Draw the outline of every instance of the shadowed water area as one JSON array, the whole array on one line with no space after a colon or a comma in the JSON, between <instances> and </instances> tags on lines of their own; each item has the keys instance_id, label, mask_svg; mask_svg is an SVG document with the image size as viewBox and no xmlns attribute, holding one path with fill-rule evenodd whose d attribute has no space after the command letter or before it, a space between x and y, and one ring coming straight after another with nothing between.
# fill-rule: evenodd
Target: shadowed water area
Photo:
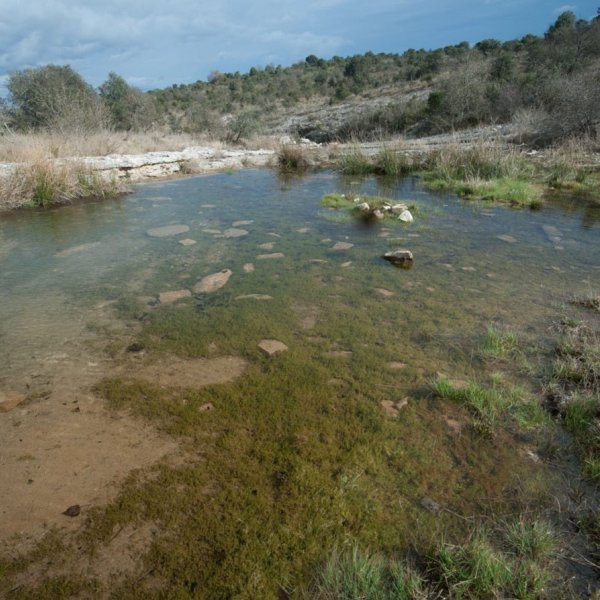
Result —
<instances>
[{"instance_id":1,"label":"shadowed water area","mask_svg":"<svg viewBox=\"0 0 600 600\"><path fill-rule=\"evenodd\" d=\"M176 532L178 541L158 536L147 548L158 588L169 581L169 588L204 597L198 590L212 590L208 597L271 597L280 585L288 589L309 580L311 570L333 546L358 542L389 553L424 549L436 535L462 535L466 518L510 510L520 493L528 495L530 482L551 477L547 467L526 457L531 441L506 429L490 439L469 430L465 410L432 396L429 385L440 373L452 379L484 379L499 368L483 364L478 353L489 325L514 332L544 355L553 343L553 322L576 311L568 301L598 289L600 282L600 210L576 198L548 199L544 208L536 212L462 201L452 195L425 191L415 178L392 183L372 178L346 178L327 172L296 179L282 179L270 171L248 171L139 186L133 194L111 202L93 202L37 212L17 212L0 218L0 388L28 393L27 405L41 407L48 395L86 390L118 412L124 409L177 439L196 461L170 470L161 466L152 482L130 482L123 489L119 507L99 511L87 534L97 544L109 538L113 526L137 520L159 522L163 531ZM385 196L411 205L415 222L359 223L346 212L322 208L319 199L329 192ZM233 374L235 381L198 387L188 373L148 375L173 360L234 357L248 361ZM227 269L233 273L225 285L211 293L194 293L193 286L205 276ZM412 250L415 265L409 270L397 269L380 256L396 248ZM288 351L267 359L256 346L262 339L276 339L289 347ZM535 389L536 379L505 365L506 378ZM449 509L440 515L424 509L424 496ZM183 291L179 300L159 303L160 293ZM171 487L180 491L163 498L158 491ZM332 249L337 242L352 244L348 249ZM156 499L135 504L140 495Z\"/></svg>"}]
</instances>

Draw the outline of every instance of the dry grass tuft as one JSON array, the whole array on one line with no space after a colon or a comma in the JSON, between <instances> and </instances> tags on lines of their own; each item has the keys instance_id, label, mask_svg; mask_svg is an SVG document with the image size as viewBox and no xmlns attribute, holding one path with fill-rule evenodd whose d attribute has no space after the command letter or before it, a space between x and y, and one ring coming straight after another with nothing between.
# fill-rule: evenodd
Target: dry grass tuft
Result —
<instances>
[{"instance_id":1,"label":"dry grass tuft","mask_svg":"<svg viewBox=\"0 0 600 600\"><path fill-rule=\"evenodd\" d=\"M109 198L128 191L121 181L105 178L83 165L74 161L63 162L46 160L38 160L28 164L19 165L5 176L0 178L0 210L25 206L48 207L55 204L69 203L75 200L87 198Z\"/></svg>"}]
</instances>

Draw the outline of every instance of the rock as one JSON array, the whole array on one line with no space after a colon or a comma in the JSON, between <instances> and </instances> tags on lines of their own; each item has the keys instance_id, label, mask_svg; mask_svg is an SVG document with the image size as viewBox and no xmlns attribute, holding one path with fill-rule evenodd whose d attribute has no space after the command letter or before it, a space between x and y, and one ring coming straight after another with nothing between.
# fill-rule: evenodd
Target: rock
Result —
<instances>
[{"instance_id":1,"label":"rock","mask_svg":"<svg viewBox=\"0 0 600 600\"><path fill-rule=\"evenodd\" d=\"M331 250L337 251L341 251L348 250L354 247L354 244L347 242L337 242L332 246Z\"/></svg>"},{"instance_id":2,"label":"rock","mask_svg":"<svg viewBox=\"0 0 600 600\"><path fill-rule=\"evenodd\" d=\"M385 215L383 211L379 209L375 209L374 211L373 209L372 216L376 219L381 220L385 218Z\"/></svg>"},{"instance_id":3,"label":"rock","mask_svg":"<svg viewBox=\"0 0 600 600\"><path fill-rule=\"evenodd\" d=\"M92 242L90 243L86 243L76 246L68 248L59 252L54 255L57 257L64 257L69 256L73 254L89 250L99 245L101 242Z\"/></svg>"},{"instance_id":4,"label":"rock","mask_svg":"<svg viewBox=\"0 0 600 600\"><path fill-rule=\"evenodd\" d=\"M306 227L295 230L299 233L306 233L310 231L310 228Z\"/></svg>"},{"instance_id":5,"label":"rock","mask_svg":"<svg viewBox=\"0 0 600 600\"><path fill-rule=\"evenodd\" d=\"M383 255L384 259L389 261L395 266L405 268L410 268L413 263L413 255L411 251L407 250L396 250L387 252Z\"/></svg>"},{"instance_id":6,"label":"rock","mask_svg":"<svg viewBox=\"0 0 600 600\"><path fill-rule=\"evenodd\" d=\"M440 505L431 498L425 495L420 502L421 506L430 512L434 514L438 514L441 509Z\"/></svg>"},{"instance_id":7,"label":"rock","mask_svg":"<svg viewBox=\"0 0 600 600\"><path fill-rule=\"evenodd\" d=\"M397 417L399 414L401 409L408 405L408 398L404 398L398 401L382 400L380 404L386 416L393 418Z\"/></svg>"},{"instance_id":8,"label":"rock","mask_svg":"<svg viewBox=\"0 0 600 600\"><path fill-rule=\"evenodd\" d=\"M364 212L369 212L371 209L370 205L366 202L364 202L357 205L356 208Z\"/></svg>"},{"instance_id":9,"label":"rock","mask_svg":"<svg viewBox=\"0 0 600 600\"><path fill-rule=\"evenodd\" d=\"M81 512L81 508L80 505L72 505L67 508L62 514L63 514L70 517L75 517L79 516Z\"/></svg>"},{"instance_id":10,"label":"rock","mask_svg":"<svg viewBox=\"0 0 600 600\"><path fill-rule=\"evenodd\" d=\"M273 237L279 238L283 237L282 236L278 234L273 232L270 232L266 235L269 235Z\"/></svg>"},{"instance_id":11,"label":"rock","mask_svg":"<svg viewBox=\"0 0 600 600\"><path fill-rule=\"evenodd\" d=\"M8 412L12 410L22 402L26 399L26 395L20 393L15 391L0 391L0 412Z\"/></svg>"},{"instance_id":12,"label":"rock","mask_svg":"<svg viewBox=\"0 0 600 600\"><path fill-rule=\"evenodd\" d=\"M180 290L163 292L159 294L159 302L162 304L166 304L171 303L184 298L191 297L191 291L186 289Z\"/></svg>"},{"instance_id":13,"label":"rock","mask_svg":"<svg viewBox=\"0 0 600 600\"><path fill-rule=\"evenodd\" d=\"M401 370L407 367L406 363L405 363L398 361L393 361L388 363L387 362L386 366L388 369L395 370Z\"/></svg>"},{"instance_id":14,"label":"rock","mask_svg":"<svg viewBox=\"0 0 600 600\"><path fill-rule=\"evenodd\" d=\"M193 245L197 243L196 241L188 238L181 240L179 240L179 244L180 244L183 246L189 246Z\"/></svg>"},{"instance_id":15,"label":"rock","mask_svg":"<svg viewBox=\"0 0 600 600\"><path fill-rule=\"evenodd\" d=\"M243 269L245 273L249 273L254 272L255 268L253 264L251 263L247 263L243 265Z\"/></svg>"},{"instance_id":16,"label":"rock","mask_svg":"<svg viewBox=\"0 0 600 600\"><path fill-rule=\"evenodd\" d=\"M204 404L198 408L199 412L208 412L213 411L215 407L214 406L212 403L207 403L205 404Z\"/></svg>"},{"instance_id":17,"label":"rock","mask_svg":"<svg viewBox=\"0 0 600 600\"><path fill-rule=\"evenodd\" d=\"M517 240L512 236L511 235L504 234L496 236L499 239L508 243L516 243Z\"/></svg>"},{"instance_id":18,"label":"rock","mask_svg":"<svg viewBox=\"0 0 600 600\"><path fill-rule=\"evenodd\" d=\"M212 204L205 204L201 205L201 208L208 208L206 209L216 208L216 205Z\"/></svg>"},{"instance_id":19,"label":"rock","mask_svg":"<svg viewBox=\"0 0 600 600\"><path fill-rule=\"evenodd\" d=\"M410 211L408 209L406 210L405 210L399 215L398 219L403 222L408 223L412 223L414 219Z\"/></svg>"},{"instance_id":20,"label":"rock","mask_svg":"<svg viewBox=\"0 0 600 600\"><path fill-rule=\"evenodd\" d=\"M468 266L464 266L460 269L466 272L476 272L476 268Z\"/></svg>"},{"instance_id":21,"label":"rock","mask_svg":"<svg viewBox=\"0 0 600 600\"><path fill-rule=\"evenodd\" d=\"M211 293L223 287L228 281L232 274L232 270L225 269L219 272L209 275L200 280L193 288L193 293Z\"/></svg>"},{"instance_id":22,"label":"rock","mask_svg":"<svg viewBox=\"0 0 600 600\"><path fill-rule=\"evenodd\" d=\"M312 264L325 264L330 262L324 259L309 259L309 261L308 262Z\"/></svg>"},{"instance_id":23,"label":"rock","mask_svg":"<svg viewBox=\"0 0 600 600\"><path fill-rule=\"evenodd\" d=\"M203 229L202 232L205 233L216 235L222 234L220 230L212 229L208 228L210 229Z\"/></svg>"},{"instance_id":24,"label":"rock","mask_svg":"<svg viewBox=\"0 0 600 600\"><path fill-rule=\"evenodd\" d=\"M330 351L325 353L325 356L331 358L348 358L352 357L353 353L352 351L334 350L336 351Z\"/></svg>"},{"instance_id":25,"label":"rock","mask_svg":"<svg viewBox=\"0 0 600 600\"><path fill-rule=\"evenodd\" d=\"M237 227L250 225L254 223L254 221L252 220L239 220L241 221L236 221L232 223L232 227L236 228Z\"/></svg>"},{"instance_id":26,"label":"rock","mask_svg":"<svg viewBox=\"0 0 600 600\"><path fill-rule=\"evenodd\" d=\"M273 299L272 296L264 294L243 294L245 295L240 295L235 298L235 300L253 299L258 300L262 300L264 301Z\"/></svg>"},{"instance_id":27,"label":"rock","mask_svg":"<svg viewBox=\"0 0 600 600\"><path fill-rule=\"evenodd\" d=\"M186 225L170 225L161 227L148 229L146 233L151 237L166 237L176 235L187 232L191 229Z\"/></svg>"},{"instance_id":28,"label":"rock","mask_svg":"<svg viewBox=\"0 0 600 600\"><path fill-rule=\"evenodd\" d=\"M352 261L348 261L341 264L342 269L343 268L347 268L352 266Z\"/></svg>"},{"instance_id":29,"label":"rock","mask_svg":"<svg viewBox=\"0 0 600 600\"><path fill-rule=\"evenodd\" d=\"M401 215L403 212L408 210L408 206L406 204L398 203L391 207L391 212L395 214Z\"/></svg>"},{"instance_id":30,"label":"rock","mask_svg":"<svg viewBox=\"0 0 600 600\"><path fill-rule=\"evenodd\" d=\"M272 356L276 354L288 351L288 346L281 342L277 340L271 339L264 339L259 342L258 347L261 352L267 356Z\"/></svg>"},{"instance_id":31,"label":"rock","mask_svg":"<svg viewBox=\"0 0 600 600\"><path fill-rule=\"evenodd\" d=\"M277 253L265 254L258 255L257 258L259 260L264 260L277 259L284 258L284 254L280 252Z\"/></svg>"},{"instance_id":32,"label":"rock","mask_svg":"<svg viewBox=\"0 0 600 600\"><path fill-rule=\"evenodd\" d=\"M384 288L375 288L375 292L379 294L381 296L385 298L387 298L391 297L395 295L395 293L391 291Z\"/></svg>"},{"instance_id":33,"label":"rock","mask_svg":"<svg viewBox=\"0 0 600 600\"><path fill-rule=\"evenodd\" d=\"M267 242L269 243L264 243L259 245L258 247L265 250L271 250L274 248L275 242Z\"/></svg>"},{"instance_id":34,"label":"rock","mask_svg":"<svg viewBox=\"0 0 600 600\"><path fill-rule=\"evenodd\" d=\"M234 228L228 228L230 229L226 229L223 233L224 238L235 238L242 237L248 235L249 232L247 230Z\"/></svg>"},{"instance_id":35,"label":"rock","mask_svg":"<svg viewBox=\"0 0 600 600\"><path fill-rule=\"evenodd\" d=\"M547 237L550 242L557 244L562 241L562 235L560 231L554 226L550 225L542 225L542 228Z\"/></svg>"}]
</instances>

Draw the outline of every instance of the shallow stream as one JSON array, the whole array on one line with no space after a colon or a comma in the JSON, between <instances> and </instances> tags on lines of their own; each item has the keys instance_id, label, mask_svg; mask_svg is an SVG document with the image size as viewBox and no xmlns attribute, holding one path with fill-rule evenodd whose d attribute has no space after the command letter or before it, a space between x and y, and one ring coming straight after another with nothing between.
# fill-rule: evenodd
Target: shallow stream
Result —
<instances>
[{"instance_id":1,"label":"shallow stream","mask_svg":"<svg viewBox=\"0 0 600 600\"><path fill-rule=\"evenodd\" d=\"M129 409L179 440L186 453L196 458L173 470L158 470L155 478L125 486L120 500L89 523L88 539L102 540L132 521L160 522L172 534L156 540L147 558L156 577L186 594L205 589L215 597L275 597L274 581L291 586L310 579L312 570L335 545L355 542L389 553L426 549L432 539L463 532L472 519L534 503L550 470L536 459L533 436L503 430L488 438L468 429L466 410L433 397L430 384L440 372L452 379L490 382L500 369L535 394L539 365L486 364L480 353L488 327L515 333L530 355L549 359L557 320L576 313L572 297L598 292L600 285L600 208L577 198L549 199L538 212L463 201L450 194L428 192L413 178L391 183L373 178L347 178L328 172L287 180L263 169L138 186L133 194L110 202L90 202L41 211L17 212L0 217L0 388L28 393L28 403L39 407L59 391L66 401L93 389L115 409ZM160 358L243 357L250 366L235 382L197 390L173 384L180 370L159 384L136 382L136 356L149 372L144 356ZM366 225L343 212L320 207L320 197L331 192L385 196L411 205L415 219L411 225L392 220ZM211 293L190 293L202 277L227 269L233 273L225 286ZM393 248L411 249L415 263L410 270L397 269L380 257ZM257 347L262 339L278 339L290 351L267 359ZM433 498L448 511L436 516L422 506L422 497ZM160 293L182 291L181 300L159 303ZM178 233L156 237L153 229L179 225ZM333 249L338 241L353 245L342 250Z\"/></svg>"}]
</instances>

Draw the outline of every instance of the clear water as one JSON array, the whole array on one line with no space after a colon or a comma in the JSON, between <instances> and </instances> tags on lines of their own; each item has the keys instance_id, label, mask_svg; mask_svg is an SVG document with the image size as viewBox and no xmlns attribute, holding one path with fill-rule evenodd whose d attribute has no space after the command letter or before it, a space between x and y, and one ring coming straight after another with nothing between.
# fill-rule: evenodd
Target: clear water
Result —
<instances>
[{"instance_id":1,"label":"clear water","mask_svg":"<svg viewBox=\"0 0 600 600\"><path fill-rule=\"evenodd\" d=\"M310 311L319 323L334 312L347 322L335 330L322 326L318 335L331 335L333 347L356 350L365 336L393 328L395 335L373 354L377 360L411 359L413 381L449 367L464 371L474 342L491 322L541 339L573 296L597 290L600 285L600 209L576 199L549 202L543 210L534 212L464 202L448 194L427 192L413 178L394 184L375 179L349 179L327 172L288 181L269 171L247 171L140 186L133 194L114 201L79 204L39 212L25 211L1 216L0 223L0 387L30 391L53 385L58 365L73 379L73 387L98 377L106 367L105 345L127 334L133 324L119 317L119 302L139 301L150 310L176 310L178 304L157 308L152 303L160 292L191 287L201 276L229 267L234 273L229 284L218 293L219 303L229 306L229 319L255 309L233 298L244 293L272 294L276 301L269 306L274 322L285 322L292 307L305 316ZM365 226L319 205L321 196L334 190L351 194L377 194L410 201L416 207L414 224ZM411 271L398 270L379 257L393 247L409 248L416 258ZM227 239L203 230L226 230L237 220L252 220L246 237ZM160 239L147 236L147 229L172 224L188 224L190 232ZM258 253L284 252L283 260L257 261ZM336 241L350 241L354 248L336 253L330 249ZM242 265L253 261L256 272L245 275ZM188 237L198 242L186 248L177 242ZM387 289L395 295L384 299L374 289ZM260 244L275 242L272 250L259 249ZM289 330L303 331L296 322Z\"/></svg>"}]
</instances>

